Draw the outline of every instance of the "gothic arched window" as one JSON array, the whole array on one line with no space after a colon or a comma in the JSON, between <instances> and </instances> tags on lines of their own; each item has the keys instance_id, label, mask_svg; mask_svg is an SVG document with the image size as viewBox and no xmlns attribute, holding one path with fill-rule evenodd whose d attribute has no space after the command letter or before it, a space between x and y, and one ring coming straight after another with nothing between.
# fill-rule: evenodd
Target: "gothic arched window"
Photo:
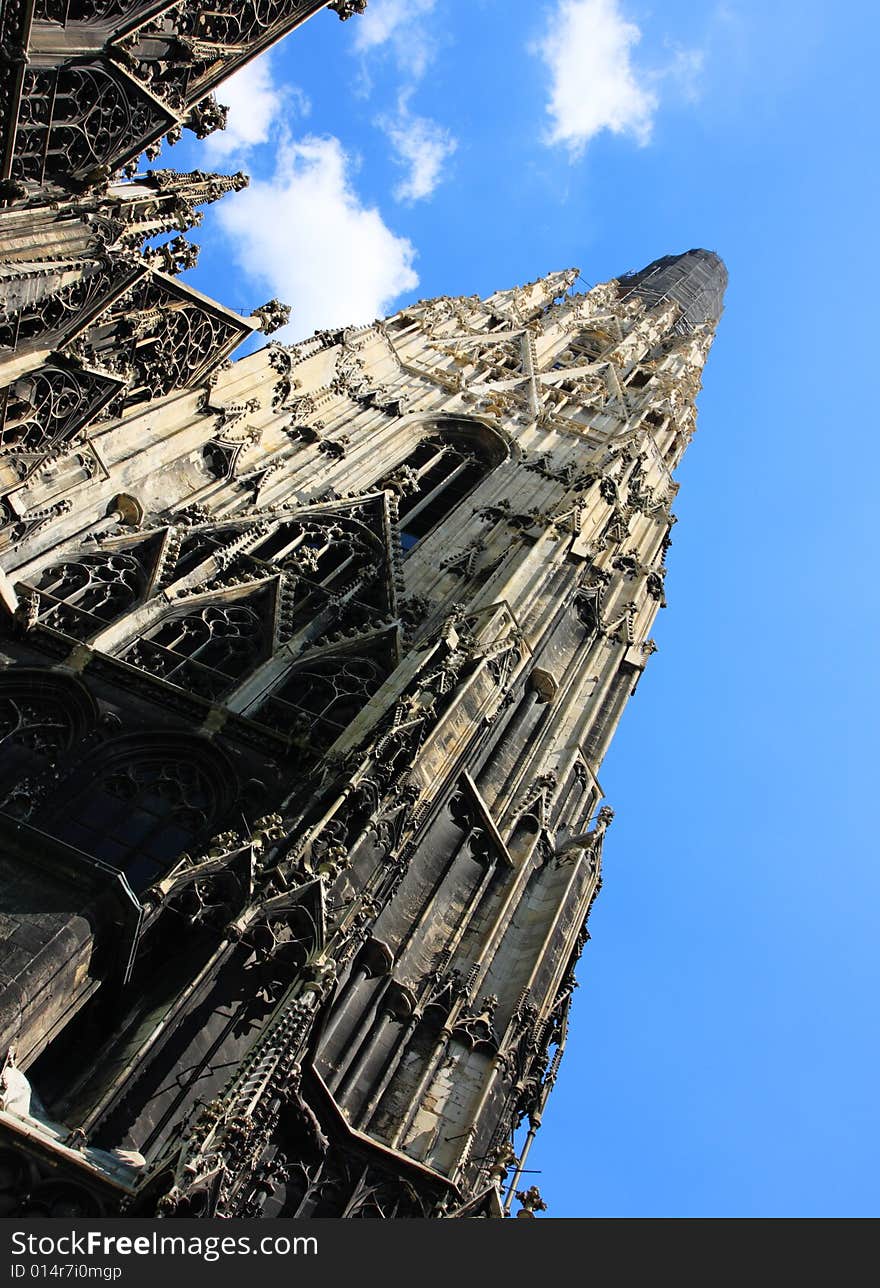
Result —
<instances>
[{"instance_id":1,"label":"gothic arched window","mask_svg":"<svg viewBox=\"0 0 880 1288\"><path fill-rule=\"evenodd\" d=\"M118 387L118 381L53 363L21 377L0 394L0 457L9 461L16 476L24 480L54 451L67 441L103 407Z\"/></svg>"},{"instance_id":2,"label":"gothic arched window","mask_svg":"<svg viewBox=\"0 0 880 1288\"><path fill-rule=\"evenodd\" d=\"M224 550L232 542L241 538L242 532L240 528L229 526L213 525L200 528L184 537L174 564L174 580L180 579L187 575L202 562L211 559L222 558Z\"/></svg>"},{"instance_id":3,"label":"gothic arched window","mask_svg":"<svg viewBox=\"0 0 880 1288\"><path fill-rule=\"evenodd\" d=\"M40 598L39 620L44 624L79 639L89 638L119 617L137 602L144 590L144 570L138 559L126 551L118 550L87 555L78 559L54 564L44 570L35 586Z\"/></svg>"},{"instance_id":4,"label":"gothic arched window","mask_svg":"<svg viewBox=\"0 0 880 1288\"><path fill-rule=\"evenodd\" d=\"M607 348L611 338L598 331L584 330L570 337L565 348L559 355L553 365L555 370L589 364L598 360Z\"/></svg>"},{"instance_id":5,"label":"gothic arched window","mask_svg":"<svg viewBox=\"0 0 880 1288\"><path fill-rule=\"evenodd\" d=\"M78 178L104 164L112 166L127 152L138 152L145 142L173 124L173 115L144 93L130 77L95 60L56 67L30 67L25 74L12 167L15 178L41 181L62 174Z\"/></svg>"},{"instance_id":6,"label":"gothic arched window","mask_svg":"<svg viewBox=\"0 0 880 1288\"><path fill-rule=\"evenodd\" d=\"M381 483L397 493L400 535L404 553L408 552L460 503L507 453L506 445L497 433L478 423L451 420L430 437L422 440L404 461Z\"/></svg>"},{"instance_id":7,"label":"gothic arched window","mask_svg":"<svg viewBox=\"0 0 880 1288\"><path fill-rule=\"evenodd\" d=\"M353 514L331 513L324 515L312 515L281 524L251 551L252 557L295 571L308 581L328 588L344 573L350 574L351 568L382 555L382 548L375 535Z\"/></svg>"},{"instance_id":8,"label":"gothic arched window","mask_svg":"<svg viewBox=\"0 0 880 1288\"><path fill-rule=\"evenodd\" d=\"M71 678L28 668L14 668L0 677L0 811L20 819L26 819L53 785L52 772L63 762L73 747L93 726L97 713L91 698L81 684Z\"/></svg>"},{"instance_id":9,"label":"gothic arched window","mask_svg":"<svg viewBox=\"0 0 880 1288\"><path fill-rule=\"evenodd\" d=\"M389 665L383 660L362 655L347 654L321 658L298 666L254 715L255 719L291 736L292 741L299 742L318 752L329 746L357 716L388 675Z\"/></svg>"},{"instance_id":10,"label":"gothic arched window","mask_svg":"<svg viewBox=\"0 0 880 1288\"><path fill-rule=\"evenodd\" d=\"M222 755L195 737L179 736L172 742L164 738L136 735L118 739L87 758L49 801L36 811L30 820L42 830L123 872L136 893L144 890L166 873L182 853L198 845L215 833L236 799L234 774Z\"/></svg>"},{"instance_id":11,"label":"gothic arched window","mask_svg":"<svg viewBox=\"0 0 880 1288\"><path fill-rule=\"evenodd\" d=\"M253 605L232 602L205 606L186 614L167 618L135 643L124 656L125 660L190 691L216 700L226 693L265 657L267 650L266 630Z\"/></svg>"}]
</instances>

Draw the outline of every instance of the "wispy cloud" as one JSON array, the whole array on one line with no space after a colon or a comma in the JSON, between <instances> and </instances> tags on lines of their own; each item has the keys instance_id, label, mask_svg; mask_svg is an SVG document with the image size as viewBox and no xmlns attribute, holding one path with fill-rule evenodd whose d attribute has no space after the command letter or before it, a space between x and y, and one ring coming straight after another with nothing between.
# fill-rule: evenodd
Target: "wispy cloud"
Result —
<instances>
[{"instance_id":1,"label":"wispy cloud","mask_svg":"<svg viewBox=\"0 0 880 1288\"><path fill-rule=\"evenodd\" d=\"M658 80L667 80L675 86L684 100L689 103L694 103L700 100L702 92L702 78L706 59L703 49L687 48L667 40L664 44L670 51L670 61L655 74Z\"/></svg>"},{"instance_id":2,"label":"wispy cloud","mask_svg":"<svg viewBox=\"0 0 880 1288\"><path fill-rule=\"evenodd\" d=\"M413 80L421 79L435 52L435 44L428 28L421 20L434 9L436 0L372 0L366 12L360 19L356 30L355 51L364 54L384 48L391 51L400 70Z\"/></svg>"},{"instance_id":3,"label":"wispy cloud","mask_svg":"<svg viewBox=\"0 0 880 1288\"><path fill-rule=\"evenodd\" d=\"M358 27L354 50L362 56L361 89L366 95L372 91L370 64L377 57L391 63L397 71L396 109L379 115L374 119L391 143L393 161L406 172L394 189L395 200L410 203L429 197L441 181L445 165L459 144L450 132L433 119L410 111L410 102L442 43L435 26L425 19L435 10L436 0L373 0Z\"/></svg>"},{"instance_id":4,"label":"wispy cloud","mask_svg":"<svg viewBox=\"0 0 880 1288\"><path fill-rule=\"evenodd\" d=\"M651 87L651 74L640 74L632 64L631 53L642 37L638 26L624 17L617 0L558 0L545 33L535 48L550 70L549 114L551 119L547 142L566 145L576 157L591 139L604 130L634 138L642 146L649 142L659 98Z\"/></svg>"},{"instance_id":5,"label":"wispy cloud","mask_svg":"<svg viewBox=\"0 0 880 1288\"><path fill-rule=\"evenodd\" d=\"M413 265L416 250L407 239L397 236L384 222L378 209L363 205L352 181L352 162L336 137L306 137L300 140L286 139L279 147L275 172L269 180L254 180L249 188L224 201L217 212L237 261L256 286L294 305L288 336L302 337L323 326L367 322L387 312L396 297L419 284Z\"/></svg>"},{"instance_id":6,"label":"wispy cloud","mask_svg":"<svg viewBox=\"0 0 880 1288\"><path fill-rule=\"evenodd\" d=\"M394 188L395 200L411 203L429 197L441 181L445 164L457 149L457 141L448 130L429 118L412 114L409 108L410 91L403 91L399 97L397 114L393 117L379 117L377 122L387 135L393 147L394 159L406 172L405 176Z\"/></svg>"}]
</instances>

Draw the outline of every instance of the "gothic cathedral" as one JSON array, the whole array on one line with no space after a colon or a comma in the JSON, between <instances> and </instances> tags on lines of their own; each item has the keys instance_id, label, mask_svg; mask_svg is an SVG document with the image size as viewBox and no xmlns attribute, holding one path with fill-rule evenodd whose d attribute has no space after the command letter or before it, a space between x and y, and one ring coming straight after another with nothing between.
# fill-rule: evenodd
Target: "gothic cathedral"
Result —
<instances>
[{"instance_id":1,"label":"gothic cathedral","mask_svg":"<svg viewBox=\"0 0 880 1288\"><path fill-rule=\"evenodd\" d=\"M273 342L233 363L229 354L255 329L271 335L289 315L274 299L244 318L177 279L197 253L183 234L199 222L199 210L247 178L137 168L187 127L201 137L224 120L212 90L237 67L325 7L349 18L364 0L215 0L210 15L186 0L6 0L2 12L0 266L0 1215L502 1217L517 1194L526 1215L543 1206L537 1190L517 1187L565 1046L569 1003L610 819L597 776L614 730L654 647L649 632L663 598L677 466L695 428L695 396L722 305L727 273L715 253L694 249L577 294L573 269L488 296L429 299L369 326L321 332L295 345Z\"/></svg>"}]
</instances>

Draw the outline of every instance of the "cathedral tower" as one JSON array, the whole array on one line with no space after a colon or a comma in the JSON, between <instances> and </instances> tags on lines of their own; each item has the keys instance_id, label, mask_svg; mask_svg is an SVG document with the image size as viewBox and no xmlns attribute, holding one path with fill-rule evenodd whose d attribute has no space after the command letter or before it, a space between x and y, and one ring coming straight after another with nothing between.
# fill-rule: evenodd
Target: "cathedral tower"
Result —
<instances>
[{"instance_id":1,"label":"cathedral tower","mask_svg":"<svg viewBox=\"0 0 880 1288\"><path fill-rule=\"evenodd\" d=\"M677 465L695 429L695 399L727 278L718 256L696 249L577 294L575 269L489 296L425 300L375 325L324 332L293 346L274 343L232 364L225 356L249 324L202 297L178 300L164 267L147 265L148 292L91 332L66 371L88 371L106 410L64 448L28 465L46 416L35 408L26 361L9 395L17 437L10 441L0 632L0 866L6 948L0 968L0 1059L7 1050L0 1141L6 1164L2 1212L399 1217L501 1214L519 1175L512 1134L523 1120L537 1128L565 1046L568 1007L611 816L597 778L607 746L654 646L649 633L663 597ZM157 173L96 216L120 222L162 217L163 180ZM138 384L158 354L161 387ZM126 341L124 378L113 363Z\"/></svg>"}]
</instances>

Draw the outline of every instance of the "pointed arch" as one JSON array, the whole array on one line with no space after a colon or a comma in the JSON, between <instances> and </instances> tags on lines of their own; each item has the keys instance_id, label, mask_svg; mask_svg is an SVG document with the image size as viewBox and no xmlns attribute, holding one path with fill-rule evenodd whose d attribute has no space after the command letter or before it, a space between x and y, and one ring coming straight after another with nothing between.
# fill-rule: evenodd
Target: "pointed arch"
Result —
<instances>
[{"instance_id":1,"label":"pointed arch","mask_svg":"<svg viewBox=\"0 0 880 1288\"><path fill-rule=\"evenodd\" d=\"M396 630L384 630L362 638L345 647L333 646L313 651L291 667L269 695L249 714L250 718L286 734L294 747L306 757L320 755L347 729L382 685L397 664Z\"/></svg>"},{"instance_id":2,"label":"pointed arch","mask_svg":"<svg viewBox=\"0 0 880 1288\"><path fill-rule=\"evenodd\" d=\"M30 583L20 583L21 590L37 592L39 601L38 622L80 640L92 638L120 619L150 594L167 540L167 533L161 530L137 539L110 543L91 553L49 563Z\"/></svg>"},{"instance_id":3,"label":"pointed arch","mask_svg":"<svg viewBox=\"0 0 880 1288\"><path fill-rule=\"evenodd\" d=\"M36 668L16 667L0 674L0 811L18 818L27 818L38 800L49 787L48 772L63 766L73 750L95 727L98 716L96 704L82 683L70 676Z\"/></svg>"},{"instance_id":4,"label":"pointed arch","mask_svg":"<svg viewBox=\"0 0 880 1288\"><path fill-rule=\"evenodd\" d=\"M552 365L552 370L581 367L599 361L615 338L611 333L598 326L580 328L569 335L563 348Z\"/></svg>"},{"instance_id":5,"label":"pointed arch","mask_svg":"<svg viewBox=\"0 0 880 1288\"><path fill-rule=\"evenodd\" d=\"M122 872L135 892L142 891L162 877L185 850L190 851L219 830L238 799L239 787L236 773L225 754L201 736L178 732L125 734L92 751L33 814L30 821L42 830Z\"/></svg>"},{"instance_id":6,"label":"pointed arch","mask_svg":"<svg viewBox=\"0 0 880 1288\"><path fill-rule=\"evenodd\" d=\"M282 596L279 638L287 642L306 629L313 645L329 627L335 631L362 632L397 615L391 510L388 497L382 491L350 501L326 503L297 510L276 524L249 550L248 561L282 572Z\"/></svg>"},{"instance_id":7,"label":"pointed arch","mask_svg":"<svg viewBox=\"0 0 880 1288\"><path fill-rule=\"evenodd\" d=\"M386 556L385 517L382 498L378 495L345 502L332 502L306 507L277 523L251 551L252 556L292 570L312 581L329 585L357 564L377 564Z\"/></svg>"},{"instance_id":8,"label":"pointed arch","mask_svg":"<svg viewBox=\"0 0 880 1288\"><path fill-rule=\"evenodd\" d=\"M275 578L270 582L258 583L256 590L234 596L205 595L185 610L173 610L165 614L126 648L122 655L124 660L184 689L212 700L218 700L230 692L270 655L275 640L279 581Z\"/></svg>"},{"instance_id":9,"label":"pointed arch","mask_svg":"<svg viewBox=\"0 0 880 1288\"><path fill-rule=\"evenodd\" d=\"M229 553L242 545L247 546L260 530L260 526L252 522L237 525L229 524L201 524L191 529L180 539L178 547L163 576L163 585L171 585L189 576L204 564L209 574L212 567L220 569L228 559Z\"/></svg>"},{"instance_id":10,"label":"pointed arch","mask_svg":"<svg viewBox=\"0 0 880 1288\"><path fill-rule=\"evenodd\" d=\"M116 166L139 154L143 147L176 123L176 116L153 95L144 92L135 79L120 67L95 59L53 67L32 67L25 73L11 171L15 178L37 181L81 179L101 165Z\"/></svg>"},{"instance_id":11,"label":"pointed arch","mask_svg":"<svg viewBox=\"0 0 880 1288\"><path fill-rule=\"evenodd\" d=\"M404 555L411 550L464 500L493 469L510 456L508 441L496 430L482 421L465 417L441 416L422 422L420 437L409 453L379 484L397 495L400 540Z\"/></svg>"},{"instance_id":12,"label":"pointed arch","mask_svg":"<svg viewBox=\"0 0 880 1288\"><path fill-rule=\"evenodd\" d=\"M124 551L115 550L98 552L51 564L42 571L34 586L39 598L39 621L44 625L78 639L88 639L119 618L138 602L145 590L144 570L136 557Z\"/></svg>"},{"instance_id":13,"label":"pointed arch","mask_svg":"<svg viewBox=\"0 0 880 1288\"><path fill-rule=\"evenodd\" d=\"M77 367L73 362L59 357L18 378L0 392L0 458L9 464L12 473L19 482L26 480L42 464L87 425L121 389L123 381L115 377Z\"/></svg>"}]
</instances>

